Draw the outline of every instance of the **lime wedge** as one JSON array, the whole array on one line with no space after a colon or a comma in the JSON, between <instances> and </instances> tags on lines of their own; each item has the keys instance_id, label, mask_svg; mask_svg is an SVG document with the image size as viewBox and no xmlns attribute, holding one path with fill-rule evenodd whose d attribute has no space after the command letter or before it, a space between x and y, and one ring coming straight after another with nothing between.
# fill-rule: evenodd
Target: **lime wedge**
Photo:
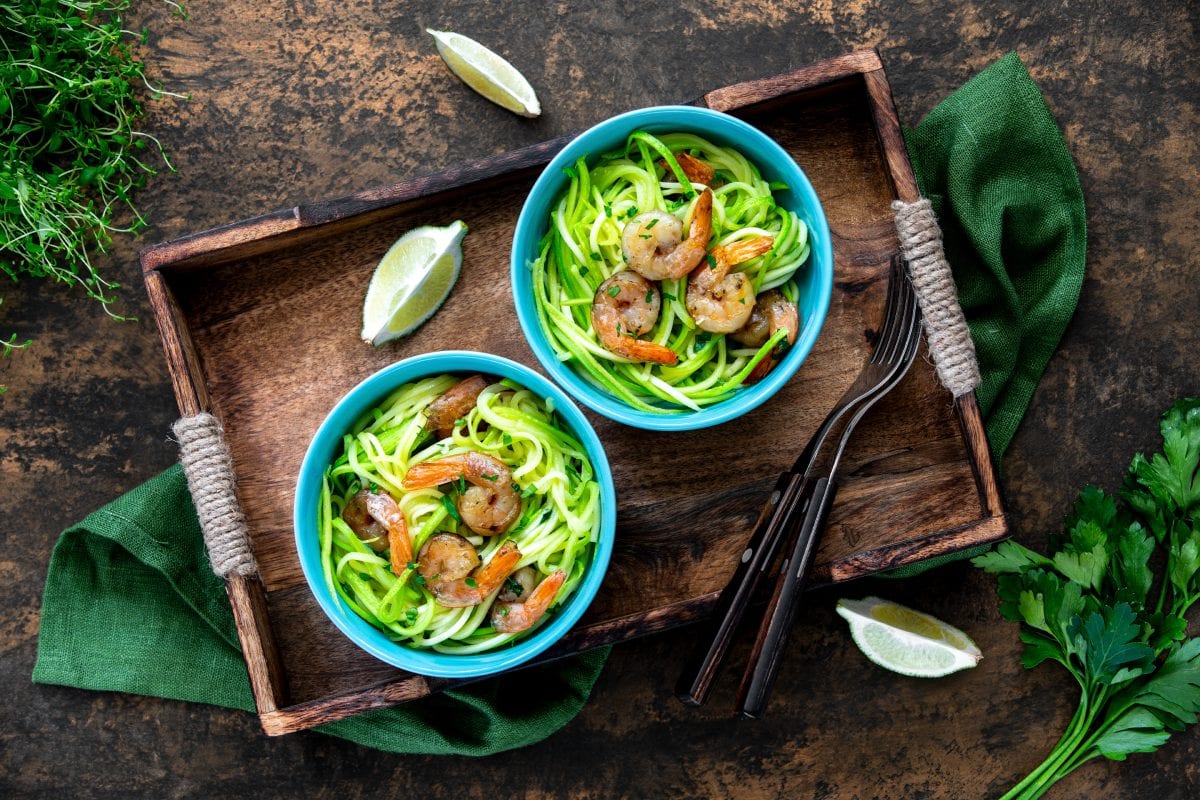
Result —
<instances>
[{"instance_id":1,"label":"lime wedge","mask_svg":"<svg viewBox=\"0 0 1200 800\"><path fill-rule=\"evenodd\" d=\"M840 600L836 612L848 621L853 639L862 652L874 663L889 670L911 677L939 677L976 666L982 655L978 647L960 630L927 614L875 597L859 600Z\"/></svg>"},{"instance_id":2,"label":"lime wedge","mask_svg":"<svg viewBox=\"0 0 1200 800\"><path fill-rule=\"evenodd\" d=\"M455 32L427 30L435 39L438 51L451 70L469 86L489 100L517 114L527 117L536 117L541 113L540 105L533 88L521 73L506 60L474 40Z\"/></svg>"},{"instance_id":3,"label":"lime wedge","mask_svg":"<svg viewBox=\"0 0 1200 800\"><path fill-rule=\"evenodd\" d=\"M363 309L363 339L377 346L410 333L431 317L443 303L457 280L461 269L462 255L461 243L467 232L467 225L460 220L444 227L424 226L408 231L390 247L375 269L367 289Z\"/></svg>"}]
</instances>

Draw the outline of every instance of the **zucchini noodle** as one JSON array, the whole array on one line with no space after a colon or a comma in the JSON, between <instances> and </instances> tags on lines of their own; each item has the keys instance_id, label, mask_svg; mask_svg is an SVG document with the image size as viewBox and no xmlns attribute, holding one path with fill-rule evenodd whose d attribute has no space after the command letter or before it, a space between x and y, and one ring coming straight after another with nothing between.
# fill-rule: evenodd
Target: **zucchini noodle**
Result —
<instances>
[{"instance_id":1,"label":"zucchini noodle","mask_svg":"<svg viewBox=\"0 0 1200 800\"><path fill-rule=\"evenodd\" d=\"M538 257L530 263L539 322L559 360L570 364L585 380L639 410L655 413L676 413L703 408L731 397L759 362L785 343L786 331L777 331L759 348L742 346L723 335L699 330L684 304L688 278L661 281L662 305L658 322L644 338L672 349L680 358L675 365L635 362L606 349L593 329L590 306L600 283L625 267L621 241L624 224L636 216L657 208L682 218L687 231L699 191L684 173L674 155L684 151L715 169L710 247L770 235L775 243L770 251L735 267L750 278L755 294L777 287L792 304L798 300L796 275L811 253L807 226L795 213L776 204L771 191L788 187L766 181L756 167L734 148L720 147L694 134L674 133L655 137L641 131L631 134L624 148L602 155L591 168L583 157L566 170L570 184L551 212L549 230L541 241Z\"/></svg>"},{"instance_id":2,"label":"zucchini noodle","mask_svg":"<svg viewBox=\"0 0 1200 800\"><path fill-rule=\"evenodd\" d=\"M394 392L343 438L343 449L325 474L318 510L319 543L325 583L350 609L398 643L448 653L475 653L494 649L531 632L501 633L491 627L489 613L499 590L478 605L459 608L442 607L427 589L415 563L409 563L400 576L393 574L387 552L373 552L341 517L348 502L362 488L386 492L396 499L407 521L414 555L438 531L456 532L474 545L484 565L507 539L517 546L522 556L514 570L531 565L541 577L560 569L567 575L549 612L530 630L535 630L575 591L590 563L600 529L600 488L583 445L561 425L550 402L507 379L487 386L450 436L440 440L424 430L426 407L458 381L453 375L439 375L408 384ZM511 469L513 485L521 498L521 516L503 535L481 537L460 522L453 500L464 483L404 491L400 483L412 464L471 451L484 453L503 462Z\"/></svg>"}]
</instances>

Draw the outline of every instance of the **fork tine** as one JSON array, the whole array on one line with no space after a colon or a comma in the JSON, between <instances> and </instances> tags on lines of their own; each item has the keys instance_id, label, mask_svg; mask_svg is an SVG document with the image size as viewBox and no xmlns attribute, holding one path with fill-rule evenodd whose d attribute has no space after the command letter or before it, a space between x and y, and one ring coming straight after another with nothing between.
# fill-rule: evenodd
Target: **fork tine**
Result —
<instances>
[{"instance_id":1,"label":"fork tine","mask_svg":"<svg viewBox=\"0 0 1200 800\"><path fill-rule=\"evenodd\" d=\"M883 321L880 327L876 345L869 363L879 364L888 363L895 357L900 332L904 329L901 327L906 283L900 255L894 255L891 260L887 302Z\"/></svg>"}]
</instances>

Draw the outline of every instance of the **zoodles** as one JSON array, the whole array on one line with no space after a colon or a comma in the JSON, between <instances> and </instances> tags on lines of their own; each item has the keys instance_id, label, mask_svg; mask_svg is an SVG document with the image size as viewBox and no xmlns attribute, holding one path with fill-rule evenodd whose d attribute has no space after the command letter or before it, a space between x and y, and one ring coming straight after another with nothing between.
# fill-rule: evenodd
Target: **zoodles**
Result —
<instances>
[{"instance_id":1,"label":"zoodles","mask_svg":"<svg viewBox=\"0 0 1200 800\"><path fill-rule=\"evenodd\" d=\"M527 632L502 630L528 610L519 599L533 600L543 588L551 606L565 602L577 588L591 561L600 528L600 488L584 446L560 423L551 403L508 379L493 383L481 382L444 438L433 430L431 405L461 383L452 375L438 375L404 385L389 396L343 439L343 449L325 473L318 509L318 535L324 579L332 595L396 642L446 653L476 653L500 647ZM392 529L374 539L360 527L385 516L372 509L373 519L360 524L352 508L360 494L400 510L407 555L397 563ZM468 502L471 491L504 495L520 510L492 536L479 535ZM458 542L476 570L447 578L450 562L435 561L434 552L445 542ZM442 465L485 464L481 471L459 470L457 478L413 489L414 475L436 473ZM546 619L539 610L530 629ZM489 568L496 580L487 584Z\"/></svg>"},{"instance_id":2,"label":"zoodles","mask_svg":"<svg viewBox=\"0 0 1200 800\"><path fill-rule=\"evenodd\" d=\"M551 212L550 226L531 265L537 315L558 359L571 364L584 379L636 409L654 413L675 413L699 409L725 400L744 384L760 379L795 338L795 332L771 325L766 341L750 345L740 341L731 326L709 325L692 302L701 278L728 274L738 282L711 289L702 299L731 303L728 286L737 286L737 302L755 307L755 298L789 304L793 321L799 292L795 277L810 255L809 229L797 214L777 204L771 192L787 187L766 181L756 166L734 148L719 146L693 133L672 133L656 137L641 131L631 134L624 148L601 155L590 167L585 157L566 170L569 185ZM679 251L696 244L694 258L705 258L678 277L666 277L664 249L676 244ZM652 270L635 265L630 243L639 248L657 247ZM635 325L628 314L616 322L615 306L625 312L640 304L641 324ZM678 217L696 241L663 230L679 223ZM718 263L720 256L739 253L729 264ZM596 314L613 310L612 321ZM700 274L707 265L714 273Z\"/></svg>"}]
</instances>

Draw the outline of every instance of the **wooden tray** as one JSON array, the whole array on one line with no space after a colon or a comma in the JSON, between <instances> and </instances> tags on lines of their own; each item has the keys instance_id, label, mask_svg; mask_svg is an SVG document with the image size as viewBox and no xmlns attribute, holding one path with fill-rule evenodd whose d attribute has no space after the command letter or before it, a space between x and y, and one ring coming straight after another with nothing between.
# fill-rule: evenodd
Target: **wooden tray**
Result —
<instances>
[{"instance_id":1,"label":"wooden tray","mask_svg":"<svg viewBox=\"0 0 1200 800\"><path fill-rule=\"evenodd\" d=\"M540 168L569 140L569 136L428 176L278 212L152 247L140 257L180 409L185 415L210 410L224 423L261 578L231 578L227 584L263 729L275 736L428 695L454 683L404 673L358 650L327 621L308 591L294 549L291 509L297 471L312 434L336 400L363 377L403 357L444 348L486 350L538 367L517 326L507 275L511 236L520 207ZM589 413L613 465L619 508L616 549L605 582L585 617L542 661L698 620L708 611L730 573L777 473L787 467L869 356L882 309L889 259L898 249L889 202L918 198L882 63L875 51L861 51L775 77L718 89L696 103L743 117L779 141L806 171L822 201L832 230L836 266L834 296L821 336L800 372L768 403L738 420L699 432L659 434L628 428ZM1002 538L1007 527L974 396L955 402L921 357L905 381L864 421L848 451L836 506L816 559L816 582L842 581ZM444 225L460 217L468 223L462 278L440 313L402 342L375 350L358 340L362 297L370 273L387 247L406 230L422 224Z\"/></svg>"}]
</instances>

